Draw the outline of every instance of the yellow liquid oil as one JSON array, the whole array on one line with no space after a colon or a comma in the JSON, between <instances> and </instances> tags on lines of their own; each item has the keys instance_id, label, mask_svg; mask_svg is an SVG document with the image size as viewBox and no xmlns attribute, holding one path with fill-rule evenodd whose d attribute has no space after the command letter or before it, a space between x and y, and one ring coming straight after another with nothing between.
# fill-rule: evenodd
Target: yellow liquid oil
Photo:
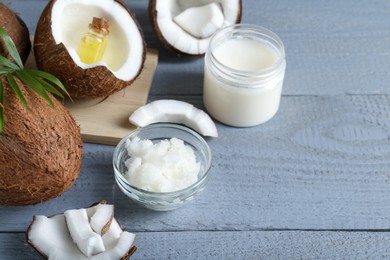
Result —
<instances>
[{"instance_id":1,"label":"yellow liquid oil","mask_svg":"<svg viewBox=\"0 0 390 260\"><path fill-rule=\"evenodd\" d=\"M101 61L106 47L106 39L103 37L96 35L91 34L87 34L82 38L77 52L80 58L80 59L83 63L90 64Z\"/></svg>"}]
</instances>

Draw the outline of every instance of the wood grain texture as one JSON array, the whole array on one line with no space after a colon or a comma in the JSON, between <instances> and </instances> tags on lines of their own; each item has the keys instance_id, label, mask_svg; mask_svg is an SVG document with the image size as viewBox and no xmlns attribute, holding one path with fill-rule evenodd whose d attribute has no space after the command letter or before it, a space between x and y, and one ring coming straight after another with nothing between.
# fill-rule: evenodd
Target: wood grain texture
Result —
<instances>
[{"instance_id":1,"label":"wood grain texture","mask_svg":"<svg viewBox=\"0 0 390 260\"><path fill-rule=\"evenodd\" d=\"M243 22L261 25L275 31L285 43L287 58L287 69L280 109L275 117L265 124L250 128L233 128L217 123L219 138L207 139L214 155L210 181L205 191L184 207L171 212L156 212L144 209L129 201L116 186L111 165L114 146L84 143L82 174L73 187L62 196L40 205L24 207L0 207L0 254L2 259L29 259L35 256L23 243L23 234L33 215L42 214L49 215L58 213L70 208L84 207L103 198L116 205L116 215L126 228L136 233L138 249L133 259L389 259L390 201L390 87L389 82L390 60L390 2L386 0L336 1L243 0ZM179 58L164 49L154 35L147 17L147 1L126 0L139 19L149 48L159 49L159 61L150 93L149 101L165 98L172 98L188 102L202 109L203 59ZM33 33L40 12L47 2L42 0L8 1L9 5L19 13Z\"/></svg>"},{"instance_id":2,"label":"wood grain texture","mask_svg":"<svg viewBox=\"0 0 390 260\"><path fill-rule=\"evenodd\" d=\"M234 232L205 232L141 232L136 234L136 244L138 249L131 259L195 259L244 259L248 260L271 259L359 259L388 259L390 255L390 250L388 246L390 239L390 234L386 232L369 233L365 232L323 232L301 231L287 231L283 232L275 231ZM17 254L19 259L42 259L35 254L30 247L24 244L24 234L17 233L8 235L0 233L0 241L6 241L0 244L0 251L5 253L1 255L2 260L14 259Z\"/></svg>"},{"instance_id":3,"label":"wood grain texture","mask_svg":"<svg viewBox=\"0 0 390 260\"><path fill-rule=\"evenodd\" d=\"M279 0L270 2L263 0L243 0L243 23L249 23L263 26L277 33L283 41L286 49L287 68L283 91L283 95L376 94L390 94L390 88L388 82L388 72L390 68L390 30L388 30L390 22L390 2L385 0L362 0L357 3L353 0L346 0L341 2L336 0L316 2L300 1ZM164 49L153 33L147 14L147 7L148 1L136 1L126 0L127 5L135 14L141 25L148 47L159 49L160 59L153 85L151 90L153 94L193 94L202 95L203 77L203 59L191 58L180 58ZM10 1L10 7L21 15L26 21L31 33L35 31L36 22L42 9L46 2L39 0L20 0Z\"/></svg>"},{"instance_id":4,"label":"wood grain texture","mask_svg":"<svg viewBox=\"0 0 390 260\"><path fill-rule=\"evenodd\" d=\"M188 205L176 211L164 213L154 212L141 208L127 199L115 184L112 167L112 156L114 147L84 144L82 175L73 187L61 197L41 205L17 208L0 208L0 231L23 231L34 214L52 215L74 207L85 207L98 200L105 199L116 205L116 215L126 227L139 231L214 230L312 229L317 230L388 230L390 223L390 122L389 96L338 96L316 97L312 96L283 98L277 116L268 123L257 127L241 129L237 135L237 129L217 124L220 137L207 139L213 152L213 162L211 170L211 178L206 190ZM185 99L199 106L201 99Z\"/></svg>"},{"instance_id":5,"label":"wood grain texture","mask_svg":"<svg viewBox=\"0 0 390 260\"><path fill-rule=\"evenodd\" d=\"M146 49L146 57L142 71L135 81L124 89L106 97L90 99L66 99L64 105L70 112L75 119L80 128L82 140L85 142L116 145L122 138L132 130L136 129L137 127L129 123L128 117L139 107L146 104L148 99L150 89L158 61L158 51L155 49ZM26 68L36 69L36 63L32 50L25 64ZM33 41L33 36L31 36L31 41Z\"/></svg>"},{"instance_id":6,"label":"wood grain texture","mask_svg":"<svg viewBox=\"0 0 390 260\"><path fill-rule=\"evenodd\" d=\"M113 94L96 102L88 100L79 100L69 101L65 103L66 107L74 117L76 121L80 126L81 135L84 142L116 145L122 138L132 130L136 129L137 127L129 123L129 116L139 107L146 104L158 60L158 54L156 50L152 49L148 49L144 67L141 73L134 83L124 89Z\"/></svg>"}]
</instances>

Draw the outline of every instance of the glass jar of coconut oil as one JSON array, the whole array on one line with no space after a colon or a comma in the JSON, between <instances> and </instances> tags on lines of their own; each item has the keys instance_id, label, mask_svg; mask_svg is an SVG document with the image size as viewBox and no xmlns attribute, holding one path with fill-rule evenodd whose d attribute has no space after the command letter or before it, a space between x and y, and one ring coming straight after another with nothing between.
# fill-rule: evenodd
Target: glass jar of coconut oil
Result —
<instances>
[{"instance_id":1,"label":"glass jar of coconut oil","mask_svg":"<svg viewBox=\"0 0 390 260\"><path fill-rule=\"evenodd\" d=\"M286 65L284 46L279 37L268 29L256 25L238 24L219 29L211 38L205 57L205 64L203 96L205 106L209 114L217 120L228 125L240 127L249 127L266 122L276 114L279 106Z\"/></svg>"}]
</instances>

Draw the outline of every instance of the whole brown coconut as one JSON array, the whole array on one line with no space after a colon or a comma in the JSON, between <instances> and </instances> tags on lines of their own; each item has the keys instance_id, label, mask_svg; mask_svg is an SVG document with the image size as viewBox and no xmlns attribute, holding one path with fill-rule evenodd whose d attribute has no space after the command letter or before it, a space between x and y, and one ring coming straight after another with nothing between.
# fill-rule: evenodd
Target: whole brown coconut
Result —
<instances>
[{"instance_id":1,"label":"whole brown coconut","mask_svg":"<svg viewBox=\"0 0 390 260\"><path fill-rule=\"evenodd\" d=\"M141 28L135 17L122 0L113 0L122 6L129 14L136 25L142 37L142 65L135 76L130 80L126 81L118 79L111 71L104 66L98 66L86 69L83 69L74 62L67 49L63 43L56 44L55 40L53 36L51 27L52 21L52 11L53 5L59 0L50 0L43 12L38 22L34 40L34 53L38 69L45 71L59 78L66 88L71 97L76 98L89 98L106 97L132 84L134 80L138 77L142 70L146 55L146 44L143 38Z\"/></svg>"},{"instance_id":2,"label":"whole brown coconut","mask_svg":"<svg viewBox=\"0 0 390 260\"><path fill-rule=\"evenodd\" d=\"M47 101L17 80L17 83L20 87L30 108L26 108L10 88L5 80L3 80L4 90L4 113L5 123L4 130L0 134L0 205L26 205L40 203L61 195L72 185L80 174L82 151L82 142L79 129L72 117L60 102L52 98L55 106L51 107Z\"/></svg>"},{"instance_id":3,"label":"whole brown coconut","mask_svg":"<svg viewBox=\"0 0 390 260\"><path fill-rule=\"evenodd\" d=\"M23 63L27 60L29 54L31 49L31 44L29 36L29 32L27 27L25 23L11 10L7 6L0 2L0 26L9 34L16 46ZM8 56L8 53L2 41L0 41L0 54L5 55L3 56Z\"/></svg>"}]
</instances>

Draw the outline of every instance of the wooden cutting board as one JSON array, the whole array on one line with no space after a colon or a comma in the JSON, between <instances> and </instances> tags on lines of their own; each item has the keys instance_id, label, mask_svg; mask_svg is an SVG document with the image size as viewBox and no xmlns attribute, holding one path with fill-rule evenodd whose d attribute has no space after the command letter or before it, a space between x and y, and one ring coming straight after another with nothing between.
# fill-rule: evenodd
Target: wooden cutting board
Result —
<instances>
[{"instance_id":1,"label":"wooden cutting board","mask_svg":"<svg viewBox=\"0 0 390 260\"><path fill-rule=\"evenodd\" d=\"M80 127L82 138L84 142L115 145L128 133L137 127L129 123L128 119L134 110L146 103L153 78L158 61L158 52L154 49L148 49L144 67L140 75L133 84L123 90L105 98L84 100L65 101L65 105L73 116ZM25 66L31 68L36 68L34 56L31 54Z\"/></svg>"}]
</instances>

